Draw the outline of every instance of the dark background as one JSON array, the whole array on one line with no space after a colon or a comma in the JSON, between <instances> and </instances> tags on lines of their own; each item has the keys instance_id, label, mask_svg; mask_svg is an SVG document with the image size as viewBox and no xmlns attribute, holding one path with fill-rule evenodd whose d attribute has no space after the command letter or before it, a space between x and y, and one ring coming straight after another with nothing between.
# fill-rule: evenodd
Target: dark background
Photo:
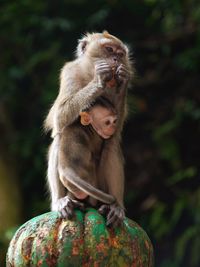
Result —
<instances>
[{"instance_id":1,"label":"dark background","mask_svg":"<svg viewBox=\"0 0 200 267\"><path fill-rule=\"evenodd\" d=\"M0 265L3 266L8 243L17 227L27 220L49 210L49 204L45 181L46 171L46 153L50 138L44 134L42 124L50 106L57 94L59 86L59 72L65 61L73 60L78 38L86 32L107 30L124 41L130 46L137 73L128 95L129 115L123 134L123 149L126 162L126 190L125 199L128 217L138 222L147 232L153 243L155 251L156 267L200 267L200 184L199 180L200 142L200 74L200 5L198 0L132 0L127 1L109 0L105 1L101 0L90 1L85 0L51 1L28 0L10 1L1 1L0 8L0 183Z\"/></svg>"}]
</instances>

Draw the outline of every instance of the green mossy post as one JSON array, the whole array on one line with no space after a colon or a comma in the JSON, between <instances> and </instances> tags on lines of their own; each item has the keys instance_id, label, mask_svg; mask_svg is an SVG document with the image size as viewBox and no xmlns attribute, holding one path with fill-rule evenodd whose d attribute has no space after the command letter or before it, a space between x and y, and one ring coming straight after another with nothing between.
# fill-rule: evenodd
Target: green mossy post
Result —
<instances>
[{"instance_id":1,"label":"green mossy post","mask_svg":"<svg viewBox=\"0 0 200 267\"><path fill-rule=\"evenodd\" d=\"M18 229L10 243L8 250L6 265L8 267L26 267L30 266L39 267L103 267L149 267L153 266L153 251L151 242L143 229L130 219L126 218L122 226L115 229L106 227L105 220L96 210L90 208L84 213L78 210L75 211L76 217L73 221L61 219L57 212L50 212L36 217L27 222Z\"/></svg>"}]
</instances>

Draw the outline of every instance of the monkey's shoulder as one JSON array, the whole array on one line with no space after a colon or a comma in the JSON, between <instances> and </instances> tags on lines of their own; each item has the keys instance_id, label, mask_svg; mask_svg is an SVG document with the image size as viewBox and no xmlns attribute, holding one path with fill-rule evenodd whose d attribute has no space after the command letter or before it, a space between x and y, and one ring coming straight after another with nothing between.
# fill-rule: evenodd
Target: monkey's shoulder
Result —
<instances>
[{"instance_id":1,"label":"monkey's shoulder","mask_svg":"<svg viewBox=\"0 0 200 267\"><path fill-rule=\"evenodd\" d=\"M77 60L72 60L74 61L69 61L65 62L65 63L62 68L62 71L64 71L68 69L68 68L72 68L76 67L76 69L78 64Z\"/></svg>"},{"instance_id":2,"label":"monkey's shoulder","mask_svg":"<svg viewBox=\"0 0 200 267\"><path fill-rule=\"evenodd\" d=\"M73 75L76 75L76 78L79 76L82 76L83 74L82 72L86 70L83 70L82 66L79 61L81 60L77 59L76 60L68 62L66 62L61 70L61 75L70 75L70 77L73 77ZM78 73L78 76L77 75Z\"/></svg>"},{"instance_id":3,"label":"monkey's shoulder","mask_svg":"<svg viewBox=\"0 0 200 267\"><path fill-rule=\"evenodd\" d=\"M77 87L81 87L81 88L88 84L93 78L94 74L94 70L93 72L91 66L86 67L80 60L81 59L76 59L76 60L69 62L65 63L61 71L60 79L63 80L68 80L68 82L72 85L76 87L75 85L80 85Z\"/></svg>"}]
</instances>

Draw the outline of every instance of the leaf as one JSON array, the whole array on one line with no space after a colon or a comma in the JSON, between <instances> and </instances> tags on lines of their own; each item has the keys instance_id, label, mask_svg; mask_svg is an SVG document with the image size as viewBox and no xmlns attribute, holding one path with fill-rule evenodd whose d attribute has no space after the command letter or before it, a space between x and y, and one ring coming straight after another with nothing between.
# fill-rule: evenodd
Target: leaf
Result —
<instances>
[{"instance_id":1,"label":"leaf","mask_svg":"<svg viewBox=\"0 0 200 267\"><path fill-rule=\"evenodd\" d=\"M181 263L183 258L184 258L186 250L186 248L190 240L196 236L198 232L197 231L197 227L195 226L191 226L183 232L183 233L176 243L175 248L175 257L178 263Z\"/></svg>"},{"instance_id":2,"label":"leaf","mask_svg":"<svg viewBox=\"0 0 200 267\"><path fill-rule=\"evenodd\" d=\"M184 180L193 178L197 173L197 168L192 166L185 169L181 170L180 170L176 172L170 177L167 180L167 185L171 185L170 186L175 184Z\"/></svg>"}]
</instances>

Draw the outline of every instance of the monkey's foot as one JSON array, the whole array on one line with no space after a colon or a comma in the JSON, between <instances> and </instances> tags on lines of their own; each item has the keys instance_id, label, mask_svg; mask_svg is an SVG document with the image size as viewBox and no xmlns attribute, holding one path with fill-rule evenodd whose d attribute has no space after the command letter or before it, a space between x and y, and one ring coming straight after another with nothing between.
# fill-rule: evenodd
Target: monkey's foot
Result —
<instances>
[{"instance_id":1,"label":"monkey's foot","mask_svg":"<svg viewBox=\"0 0 200 267\"><path fill-rule=\"evenodd\" d=\"M121 207L116 203L109 205L105 204L100 207L98 211L99 211L100 214L105 215L106 215L107 221L106 225L109 226L113 226L115 227L121 225L125 217L125 213L123 208Z\"/></svg>"},{"instance_id":2,"label":"monkey's foot","mask_svg":"<svg viewBox=\"0 0 200 267\"><path fill-rule=\"evenodd\" d=\"M68 219L72 219L73 215L74 217L74 212L75 208L79 208L80 210L84 210L84 203L81 202L77 200L73 199L68 196L66 196L64 197L59 199L53 206L53 210L55 211L59 211L62 218Z\"/></svg>"}]
</instances>

